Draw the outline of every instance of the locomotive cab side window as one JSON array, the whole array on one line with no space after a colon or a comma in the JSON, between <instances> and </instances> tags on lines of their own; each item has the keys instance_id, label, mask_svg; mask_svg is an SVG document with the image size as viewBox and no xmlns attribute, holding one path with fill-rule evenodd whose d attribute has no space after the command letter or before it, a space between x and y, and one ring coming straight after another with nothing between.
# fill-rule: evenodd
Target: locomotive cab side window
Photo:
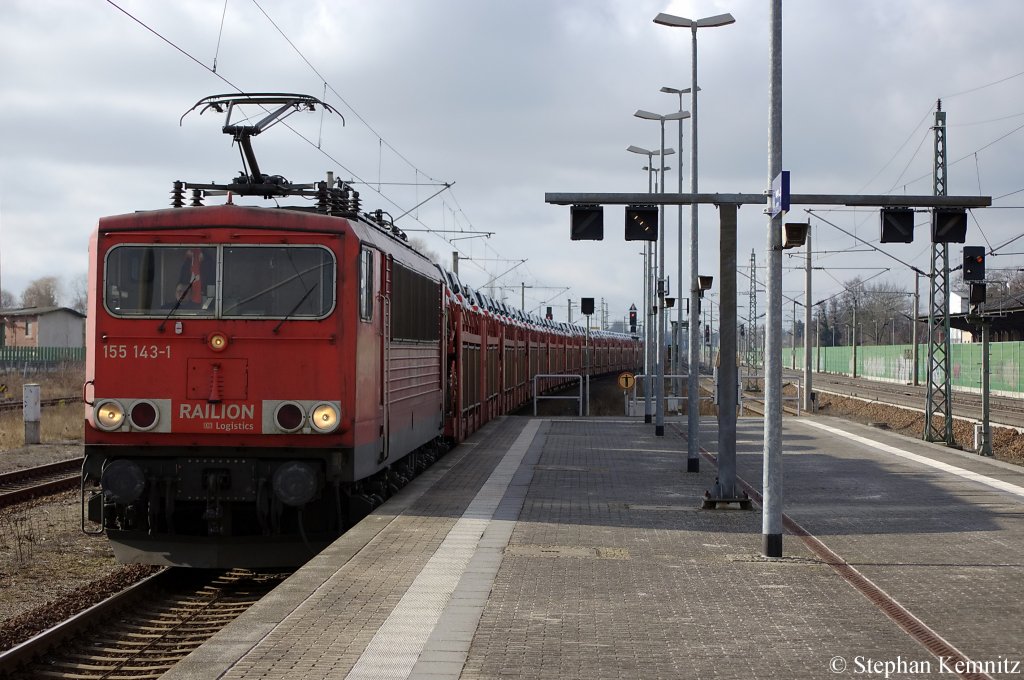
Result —
<instances>
[{"instance_id":1,"label":"locomotive cab side window","mask_svg":"<svg viewBox=\"0 0 1024 680\"><path fill-rule=\"evenodd\" d=\"M359 302L360 318L365 321L373 320L374 293L373 254L371 250L367 248L363 248L360 253L359 270L359 284L360 298Z\"/></svg>"}]
</instances>

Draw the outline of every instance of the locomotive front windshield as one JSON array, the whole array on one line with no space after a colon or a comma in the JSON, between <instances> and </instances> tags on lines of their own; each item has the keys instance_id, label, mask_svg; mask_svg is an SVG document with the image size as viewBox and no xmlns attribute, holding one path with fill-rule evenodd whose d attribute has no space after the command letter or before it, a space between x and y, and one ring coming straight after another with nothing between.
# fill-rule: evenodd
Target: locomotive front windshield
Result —
<instances>
[{"instance_id":1,"label":"locomotive front windshield","mask_svg":"<svg viewBox=\"0 0 1024 680\"><path fill-rule=\"evenodd\" d=\"M106 258L103 289L105 307L114 316L131 317L291 318L299 319L322 318L330 314L335 304L336 262L331 250L318 246L263 246L121 245L111 249Z\"/></svg>"}]
</instances>

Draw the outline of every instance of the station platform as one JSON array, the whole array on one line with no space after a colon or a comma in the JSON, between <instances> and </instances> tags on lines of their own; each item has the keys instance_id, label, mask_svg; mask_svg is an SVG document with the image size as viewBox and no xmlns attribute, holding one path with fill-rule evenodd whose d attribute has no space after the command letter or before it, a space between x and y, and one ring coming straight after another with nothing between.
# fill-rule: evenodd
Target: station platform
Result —
<instances>
[{"instance_id":1,"label":"station platform","mask_svg":"<svg viewBox=\"0 0 1024 680\"><path fill-rule=\"evenodd\" d=\"M492 422L446 456L171 671L164 678L582 678L1011 678L1024 674L1024 469L835 419L814 416L783 420L786 533L780 560L761 557L761 510L700 509L702 497L715 481L716 422L702 418L700 473L686 473L685 422L669 421L664 438L639 419L505 417ZM740 418L737 428L738 474L755 491L760 488L763 421Z\"/></svg>"}]
</instances>

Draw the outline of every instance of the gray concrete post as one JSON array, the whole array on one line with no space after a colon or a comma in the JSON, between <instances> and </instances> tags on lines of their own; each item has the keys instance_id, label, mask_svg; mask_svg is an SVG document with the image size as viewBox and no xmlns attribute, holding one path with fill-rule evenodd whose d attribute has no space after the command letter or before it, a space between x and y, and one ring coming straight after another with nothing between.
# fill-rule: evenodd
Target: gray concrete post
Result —
<instances>
[{"instance_id":1,"label":"gray concrete post","mask_svg":"<svg viewBox=\"0 0 1024 680\"><path fill-rule=\"evenodd\" d=\"M765 557L782 557L782 414L781 391L781 242L782 212L769 221L767 239L768 260L765 365L765 401L762 492L764 501L762 516L763 548ZM770 9L771 38L770 42L769 115L769 189L772 181L782 171L782 0L771 0Z\"/></svg>"},{"instance_id":2,"label":"gray concrete post","mask_svg":"<svg viewBox=\"0 0 1024 680\"><path fill-rule=\"evenodd\" d=\"M803 403L803 409L808 413L813 412L812 394L813 390L813 378L811 353L812 347L810 330L812 322L812 258L811 231L810 224L808 226L805 242L806 253L805 284L804 337L804 350L803 373L804 380Z\"/></svg>"},{"instance_id":3,"label":"gray concrete post","mask_svg":"<svg viewBox=\"0 0 1024 680\"><path fill-rule=\"evenodd\" d=\"M38 384L25 384L23 390L24 441L26 445L36 444L40 444L40 422L41 418L40 387Z\"/></svg>"},{"instance_id":4,"label":"gray concrete post","mask_svg":"<svg viewBox=\"0 0 1024 680\"><path fill-rule=\"evenodd\" d=\"M991 320L986 319L981 322L982 336L982 425L983 440L979 452L983 456L993 456L991 431L990 412L990 341Z\"/></svg>"}]
</instances>

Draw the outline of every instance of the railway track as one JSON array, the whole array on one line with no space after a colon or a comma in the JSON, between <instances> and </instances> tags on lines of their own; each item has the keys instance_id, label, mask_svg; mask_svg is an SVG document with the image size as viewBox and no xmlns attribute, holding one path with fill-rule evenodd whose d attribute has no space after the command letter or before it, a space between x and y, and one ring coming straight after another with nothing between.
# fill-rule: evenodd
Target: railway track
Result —
<instances>
[{"instance_id":1,"label":"railway track","mask_svg":"<svg viewBox=\"0 0 1024 680\"><path fill-rule=\"evenodd\" d=\"M81 477L82 457L41 466L0 474L0 508L9 506L29 500L79 487Z\"/></svg>"},{"instance_id":2,"label":"railway track","mask_svg":"<svg viewBox=\"0 0 1024 680\"><path fill-rule=\"evenodd\" d=\"M926 387L876 381L832 374L814 373L813 390L886 403L920 411L924 411L926 396ZM1024 399L999 395L990 395L991 423L1024 429ZM980 421L982 416L981 395L973 392L953 390L950 397L953 416Z\"/></svg>"},{"instance_id":3,"label":"railway track","mask_svg":"<svg viewBox=\"0 0 1024 680\"><path fill-rule=\"evenodd\" d=\"M153 575L56 626L0 655L0 675L17 680L41 678L86 680L92 678L158 678L193 650L267 594L291 573L263 573L240 569L217 571L170 568Z\"/></svg>"},{"instance_id":4,"label":"railway track","mask_svg":"<svg viewBox=\"0 0 1024 680\"><path fill-rule=\"evenodd\" d=\"M81 396L73 396L71 397L65 397L46 399L40 399L40 407L46 407L61 406L72 403L81 403ZM0 399L0 412L13 411L21 410L23 407L23 399Z\"/></svg>"}]
</instances>

